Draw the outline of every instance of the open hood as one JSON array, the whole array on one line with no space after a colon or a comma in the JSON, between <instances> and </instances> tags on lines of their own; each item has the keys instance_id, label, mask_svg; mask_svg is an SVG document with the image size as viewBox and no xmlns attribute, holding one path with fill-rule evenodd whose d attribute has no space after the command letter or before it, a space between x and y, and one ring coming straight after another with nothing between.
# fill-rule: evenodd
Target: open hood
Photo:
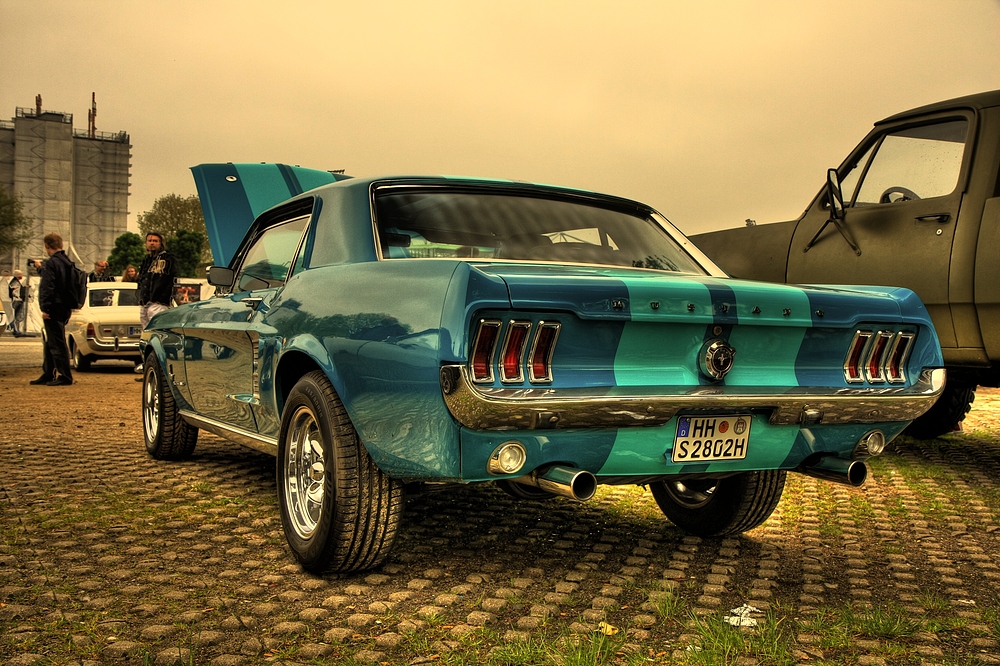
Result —
<instances>
[{"instance_id":1,"label":"open hood","mask_svg":"<svg viewBox=\"0 0 1000 666\"><path fill-rule=\"evenodd\" d=\"M258 163L250 164L221 163L217 164L202 164L191 168L199 195L215 265L228 265L249 227L258 215L280 203L305 191L349 177L345 175L281 164Z\"/></svg>"}]
</instances>

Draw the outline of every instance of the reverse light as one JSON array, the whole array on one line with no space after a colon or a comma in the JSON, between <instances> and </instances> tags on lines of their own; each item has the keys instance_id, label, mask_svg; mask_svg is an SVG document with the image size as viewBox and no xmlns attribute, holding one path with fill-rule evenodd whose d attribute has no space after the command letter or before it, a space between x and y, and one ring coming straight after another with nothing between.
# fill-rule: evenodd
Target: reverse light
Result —
<instances>
[{"instance_id":1,"label":"reverse light","mask_svg":"<svg viewBox=\"0 0 1000 666\"><path fill-rule=\"evenodd\" d=\"M503 443L495 449L491 455L487 464L487 471L491 474L497 475L502 474L513 474L519 471L524 465L526 461L526 451L523 445L517 441L512 440Z\"/></svg>"},{"instance_id":2,"label":"reverse light","mask_svg":"<svg viewBox=\"0 0 1000 666\"><path fill-rule=\"evenodd\" d=\"M556 343L561 327L560 323L540 321L538 325L529 356L529 381L533 383L552 383L552 370L551 363Z\"/></svg>"},{"instance_id":3,"label":"reverse light","mask_svg":"<svg viewBox=\"0 0 1000 666\"><path fill-rule=\"evenodd\" d=\"M473 381L485 383L494 381L493 365L499 333L501 326L501 322L496 320L481 320L477 331L470 362Z\"/></svg>"},{"instance_id":4,"label":"reverse light","mask_svg":"<svg viewBox=\"0 0 1000 666\"><path fill-rule=\"evenodd\" d=\"M872 456L879 456L884 450L887 442L884 433L879 430L872 430L863 435L856 445L851 457L857 460L862 460Z\"/></svg>"}]
</instances>

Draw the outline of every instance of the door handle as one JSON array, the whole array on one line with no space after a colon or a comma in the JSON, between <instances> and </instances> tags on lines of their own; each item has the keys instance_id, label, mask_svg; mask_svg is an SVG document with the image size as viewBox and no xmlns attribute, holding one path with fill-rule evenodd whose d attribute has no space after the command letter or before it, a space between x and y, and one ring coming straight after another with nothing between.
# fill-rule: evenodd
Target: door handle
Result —
<instances>
[{"instance_id":1,"label":"door handle","mask_svg":"<svg viewBox=\"0 0 1000 666\"><path fill-rule=\"evenodd\" d=\"M259 307L263 300L263 298L257 297L247 297L239 300L249 308L255 310Z\"/></svg>"},{"instance_id":2,"label":"door handle","mask_svg":"<svg viewBox=\"0 0 1000 666\"><path fill-rule=\"evenodd\" d=\"M935 222L943 224L950 220L950 213L943 213L931 214L919 216L915 218L917 221L928 222Z\"/></svg>"}]
</instances>

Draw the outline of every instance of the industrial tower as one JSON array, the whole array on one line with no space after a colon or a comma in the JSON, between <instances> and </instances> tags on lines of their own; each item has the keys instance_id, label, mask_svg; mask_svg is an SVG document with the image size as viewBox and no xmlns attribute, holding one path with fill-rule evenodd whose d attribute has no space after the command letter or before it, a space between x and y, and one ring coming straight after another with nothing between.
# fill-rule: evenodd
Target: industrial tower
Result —
<instances>
[{"instance_id":1,"label":"industrial tower","mask_svg":"<svg viewBox=\"0 0 1000 666\"><path fill-rule=\"evenodd\" d=\"M45 258L42 239L46 233L57 232L62 236L69 256L84 270L91 271L93 262L110 254L116 238L127 230L131 148L129 135L124 131L113 133L96 131L96 100L93 94L87 131L74 130L72 114L43 110L39 94L34 109L18 107L12 121L0 121L0 187L21 199L26 215L34 221L31 240L25 249L0 256L0 269L23 268L27 258Z\"/></svg>"}]
</instances>

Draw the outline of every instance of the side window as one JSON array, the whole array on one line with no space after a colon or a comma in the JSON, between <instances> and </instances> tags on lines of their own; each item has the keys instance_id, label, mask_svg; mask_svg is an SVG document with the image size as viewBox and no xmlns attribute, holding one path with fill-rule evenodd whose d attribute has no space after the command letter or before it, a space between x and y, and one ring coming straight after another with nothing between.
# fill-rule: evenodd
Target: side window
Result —
<instances>
[{"instance_id":1,"label":"side window","mask_svg":"<svg viewBox=\"0 0 1000 666\"><path fill-rule=\"evenodd\" d=\"M304 231L311 216L305 215L277 224L266 229L252 244L244 257L236 279L235 291L248 291L278 287L284 284Z\"/></svg>"},{"instance_id":2,"label":"side window","mask_svg":"<svg viewBox=\"0 0 1000 666\"><path fill-rule=\"evenodd\" d=\"M900 130L884 136L844 178L844 198L851 196L856 206L884 204L949 195L958 183L964 154L968 129L968 120L956 120ZM859 173L864 175L856 194L854 185ZM875 155L868 159L873 150ZM867 171L862 171L867 163Z\"/></svg>"}]
</instances>

